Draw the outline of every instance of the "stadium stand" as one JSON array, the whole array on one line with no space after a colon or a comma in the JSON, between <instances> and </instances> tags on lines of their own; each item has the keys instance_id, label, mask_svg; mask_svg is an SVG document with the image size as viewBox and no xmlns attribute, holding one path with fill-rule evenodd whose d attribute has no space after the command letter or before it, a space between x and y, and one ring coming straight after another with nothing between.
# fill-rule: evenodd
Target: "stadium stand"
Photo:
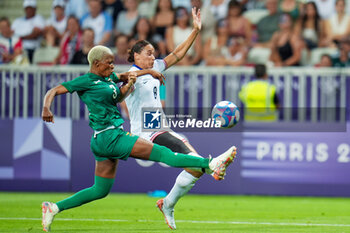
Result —
<instances>
[{"instance_id":1,"label":"stadium stand","mask_svg":"<svg viewBox=\"0 0 350 233\"><path fill-rule=\"evenodd\" d=\"M33 64L42 65L52 65L52 64L54 60L57 56L59 52L59 47L44 47L37 49L34 54L33 63Z\"/></svg>"},{"instance_id":2,"label":"stadium stand","mask_svg":"<svg viewBox=\"0 0 350 233\"><path fill-rule=\"evenodd\" d=\"M12 23L14 19L20 17L24 15L22 4L23 6L23 0L1 0L0 3L0 15L9 17L9 18ZM37 13L41 15L45 18L47 18L50 16L51 12L52 5L52 1L44 0L37 0L37 5L38 5L37 9Z\"/></svg>"},{"instance_id":3,"label":"stadium stand","mask_svg":"<svg viewBox=\"0 0 350 233\"><path fill-rule=\"evenodd\" d=\"M265 9L253 9L255 10L250 10L243 13L244 17L245 17L254 25L258 23L259 21L259 20L268 15L268 11Z\"/></svg>"}]
</instances>

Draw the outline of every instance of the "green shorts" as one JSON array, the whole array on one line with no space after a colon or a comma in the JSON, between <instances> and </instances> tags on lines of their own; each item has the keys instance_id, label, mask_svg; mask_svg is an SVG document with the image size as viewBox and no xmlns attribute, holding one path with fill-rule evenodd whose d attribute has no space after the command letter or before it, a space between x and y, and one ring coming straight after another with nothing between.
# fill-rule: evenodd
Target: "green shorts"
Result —
<instances>
[{"instance_id":1,"label":"green shorts","mask_svg":"<svg viewBox=\"0 0 350 233\"><path fill-rule=\"evenodd\" d=\"M138 136L131 135L129 132L125 132L122 128L113 128L115 129L110 129L93 136L92 135L90 147L95 157L96 161L103 161L107 159L118 159L127 160L135 143L138 138Z\"/></svg>"}]
</instances>

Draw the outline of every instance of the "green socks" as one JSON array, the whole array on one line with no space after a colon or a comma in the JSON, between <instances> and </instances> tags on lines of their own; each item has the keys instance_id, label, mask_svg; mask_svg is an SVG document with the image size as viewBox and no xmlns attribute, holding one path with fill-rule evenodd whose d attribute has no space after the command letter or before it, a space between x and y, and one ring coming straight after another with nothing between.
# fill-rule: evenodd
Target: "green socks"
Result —
<instances>
[{"instance_id":1,"label":"green socks","mask_svg":"<svg viewBox=\"0 0 350 233\"><path fill-rule=\"evenodd\" d=\"M192 167L209 168L209 159L207 158L203 158L191 155L179 153L175 153L166 147L155 144L154 143L150 156L149 160L158 162L162 162L170 166L175 167Z\"/></svg>"},{"instance_id":2,"label":"green socks","mask_svg":"<svg viewBox=\"0 0 350 233\"><path fill-rule=\"evenodd\" d=\"M61 211L79 206L92 201L106 197L110 191L113 185L115 179L105 178L97 176L95 176L95 182L93 186L80 191L72 196L56 203L60 211Z\"/></svg>"},{"instance_id":3,"label":"green socks","mask_svg":"<svg viewBox=\"0 0 350 233\"><path fill-rule=\"evenodd\" d=\"M95 182L93 186L80 191L72 196L56 203L56 204L60 211L61 211L76 207L95 200L103 198L108 195L113 185L115 179L106 178L95 176ZM150 156L150 161L162 162L170 166L175 167L192 167L209 168L209 159L194 156L180 153L175 153L166 147L154 144Z\"/></svg>"}]
</instances>

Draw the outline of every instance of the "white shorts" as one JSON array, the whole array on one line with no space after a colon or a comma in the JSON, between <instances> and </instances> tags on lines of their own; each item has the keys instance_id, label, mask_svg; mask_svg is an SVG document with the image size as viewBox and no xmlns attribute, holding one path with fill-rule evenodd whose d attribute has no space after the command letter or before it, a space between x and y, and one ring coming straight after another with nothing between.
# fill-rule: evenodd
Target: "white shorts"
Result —
<instances>
[{"instance_id":1,"label":"white shorts","mask_svg":"<svg viewBox=\"0 0 350 233\"><path fill-rule=\"evenodd\" d=\"M140 136L139 134L138 136L151 142L153 142L156 137L166 132L168 132L175 137L179 139L185 143L186 143L189 141L184 137L173 131L169 130L170 131L161 131L145 132L141 132Z\"/></svg>"}]
</instances>

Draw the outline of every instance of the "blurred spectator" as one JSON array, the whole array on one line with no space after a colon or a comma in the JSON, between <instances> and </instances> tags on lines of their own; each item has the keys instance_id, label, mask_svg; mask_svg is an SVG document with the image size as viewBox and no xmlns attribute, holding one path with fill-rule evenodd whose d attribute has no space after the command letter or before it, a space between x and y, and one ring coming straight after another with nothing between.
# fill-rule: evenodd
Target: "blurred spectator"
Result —
<instances>
[{"instance_id":1,"label":"blurred spectator","mask_svg":"<svg viewBox=\"0 0 350 233\"><path fill-rule=\"evenodd\" d=\"M154 30L156 34L160 36L161 36L163 40L165 37L166 28L173 25L175 17L175 13L170 0L159 0L157 5L156 12L152 20L152 25L154 26Z\"/></svg>"},{"instance_id":2,"label":"blurred spectator","mask_svg":"<svg viewBox=\"0 0 350 233\"><path fill-rule=\"evenodd\" d=\"M53 3L53 13L54 13L47 21L47 23L44 31L46 43L49 46L57 46L62 38L67 26L67 18L65 15L65 4L64 0L54 0Z\"/></svg>"},{"instance_id":3,"label":"blurred spectator","mask_svg":"<svg viewBox=\"0 0 350 233\"><path fill-rule=\"evenodd\" d=\"M139 18L134 27L132 33L131 40L129 40L129 44L131 48L136 42L137 41L142 40L146 40L150 42L154 41L152 39L153 36L152 29L150 22L147 18Z\"/></svg>"},{"instance_id":4,"label":"blurred spectator","mask_svg":"<svg viewBox=\"0 0 350 233\"><path fill-rule=\"evenodd\" d=\"M219 19L226 18L227 14L228 5L230 0L208 0L204 2L203 6L205 7L209 7L209 8L216 20L217 22Z\"/></svg>"},{"instance_id":5,"label":"blurred spectator","mask_svg":"<svg viewBox=\"0 0 350 233\"><path fill-rule=\"evenodd\" d=\"M239 97L244 105L244 121L274 121L278 120L278 114L277 110L280 108L279 104L279 100L276 91L277 87L268 81L268 76L265 65L257 64L255 67L255 72L256 80L251 81L242 87L241 91L239 93Z\"/></svg>"},{"instance_id":6,"label":"blurred spectator","mask_svg":"<svg viewBox=\"0 0 350 233\"><path fill-rule=\"evenodd\" d=\"M74 16L79 19L80 19L86 14L89 12L88 4L88 0L68 0L68 2L66 6L65 11L66 16Z\"/></svg>"},{"instance_id":7,"label":"blurred spectator","mask_svg":"<svg viewBox=\"0 0 350 233\"><path fill-rule=\"evenodd\" d=\"M336 13L331 16L325 23L325 33L327 38L326 39L323 45L326 46L333 46L334 48L334 43L336 44L345 39L350 35L350 16L346 14L345 9L345 0L337 0L336 3L335 10L336 8Z\"/></svg>"},{"instance_id":8,"label":"blurred spectator","mask_svg":"<svg viewBox=\"0 0 350 233\"><path fill-rule=\"evenodd\" d=\"M227 20L228 18L228 36L230 37L234 37L243 38L245 41L246 45L250 45L252 41L251 42L252 34L252 27L250 23L242 14L243 9L239 2L235 1L236 0L231 0L229 4L228 15Z\"/></svg>"},{"instance_id":9,"label":"blurred spectator","mask_svg":"<svg viewBox=\"0 0 350 233\"><path fill-rule=\"evenodd\" d=\"M154 39L155 41L158 45L160 52L163 56L167 54L167 50L165 41L166 33L166 29L171 26L174 25L175 18L175 14L174 10L172 6L171 0L159 0L157 5L156 12L152 20L153 32L154 30L155 35Z\"/></svg>"},{"instance_id":10,"label":"blurred spectator","mask_svg":"<svg viewBox=\"0 0 350 233\"><path fill-rule=\"evenodd\" d=\"M214 59L212 64L216 66L241 66L245 64L247 59L248 49L244 42L243 38L238 38L232 37L228 40L227 44L227 48L223 47L222 50L222 55L218 57L216 57L215 61Z\"/></svg>"},{"instance_id":11,"label":"blurred spectator","mask_svg":"<svg viewBox=\"0 0 350 233\"><path fill-rule=\"evenodd\" d=\"M279 8L280 12L289 14L292 18L293 21L295 21L299 18L300 14L300 12L302 9L302 4L297 0L281 0L279 4Z\"/></svg>"},{"instance_id":12,"label":"blurred spectator","mask_svg":"<svg viewBox=\"0 0 350 233\"><path fill-rule=\"evenodd\" d=\"M36 12L37 5L36 0L24 0L23 5L25 12L25 17L18 18L13 22L12 26L12 30L14 30L15 35L21 38L22 40L23 49L26 50L30 63L32 63L33 56L35 49L40 47L41 38L45 24L45 20L41 15L37 15Z\"/></svg>"},{"instance_id":13,"label":"blurred spectator","mask_svg":"<svg viewBox=\"0 0 350 233\"><path fill-rule=\"evenodd\" d=\"M297 35L293 31L293 24L291 16L288 14L284 14L280 16L280 20L279 24L280 30L274 33L271 42L271 54L270 59L274 64L274 66L298 66L301 58L302 43Z\"/></svg>"},{"instance_id":14,"label":"blurred spectator","mask_svg":"<svg viewBox=\"0 0 350 233\"><path fill-rule=\"evenodd\" d=\"M304 41L307 49L310 50L316 48L322 44L323 36L322 30L324 29L324 25L323 27L324 22L319 16L316 4L313 2L309 2L305 4L304 9L304 14L296 23L295 27L295 31L296 35L299 35Z\"/></svg>"},{"instance_id":15,"label":"blurred spectator","mask_svg":"<svg viewBox=\"0 0 350 233\"><path fill-rule=\"evenodd\" d=\"M62 64L60 65L68 64L70 63L75 52L79 51L81 49L82 39L82 33L80 29L79 21L76 17L72 16L71 15L68 19L67 24L67 30L64 35L61 41L60 47L60 51L57 57L54 62L54 64Z\"/></svg>"},{"instance_id":16,"label":"blurred spectator","mask_svg":"<svg viewBox=\"0 0 350 233\"><path fill-rule=\"evenodd\" d=\"M332 57L328 54L323 54L320 59L320 62L314 66L318 67L331 67L333 66Z\"/></svg>"},{"instance_id":17,"label":"blurred spectator","mask_svg":"<svg viewBox=\"0 0 350 233\"><path fill-rule=\"evenodd\" d=\"M22 43L21 39L17 36L15 36L13 30L11 30L11 25L9 20L7 17L3 17L1 18L0 19L0 64L13 62L12 61L18 56L22 54Z\"/></svg>"},{"instance_id":18,"label":"blurred spectator","mask_svg":"<svg viewBox=\"0 0 350 233\"><path fill-rule=\"evenodd\" d=\"M316 3L317 7L319 13L321 18L323 19L327 19L332 15L335 13L335 4L336 0L312 0Z\"/></svg>"},{"instance_id":19,"label":"blurred spectator","mask_svg":"<svg viewBox=\"0 0 350 233\"><path fill-rule=\"evenodd\" d=\"M155 50L155 54L154 54L156 59L165 57L166 53L162 53L159 49L160 46L164 46L164 50L166 51L166 47L164 41L157 41L158 37L153 34L152 31L152 27L149 20L147 18L143 17L144 18L139 18L139 19L134 27L133 32L133 33L130 40L129 41L129 47L132 47L137 41L142 40L146 40L150 42L153 46Z\"/></svg>"},{"instance_id":20,"label":"blurred spectator","mask_svg":"<svg viewBox=\"0 0 350 233\"><path fill-rule=\"evenodd\" d=\"M82 40L82 48L78 51L75 52L71 61L70 64L75 64L88 65L89 63L87 57L87 56L89 52L94 46L94 33L93 29L89 28L85 28L83 31Z\"/></svg>"},{"instance_id":21,"label":"blurred spectator","mask_svg":"<svg viewBox=\"0 0 350 233\"><path fill-rule=\"evenodd\" d=\"M122 34L121 34L116 38L115 42L116 52L114 58L114 64L118 64L122 65L125 64L129 64L129 62L127 60L129 55L128 52L128 47L129 49L128 42L128 38L126 35Z\"/></svg>"},{"instance_id":22,"label":"blurred spectator","mask_svg":"<svg viewBox=\"0 0 350 233\"><path fill-rule=\"evenodd\" d=\"M228 41L227 50L225 51L224 49L225 62L227 63L224 65L235 66L241 66L245 64L247 59L248 52L248 48L243 39L244 38L231 37Z\"/></svg>"},{"instance_id":23,"label":"blurred spectator","mask_svg":"<svg viewBox=\"0 0 350 233\"><path fill-rule=\"evenodd\" d=\"M166 34L167 48L168 51L174 51L175 48L183 42L183 38L187 38L190 34L192 30L190 23L190 19L188 11L183 7L178 7L175 11L175 26L167 28ZM201 40L199 35L195 41L193 45L192 45L183 59L176 64L178 65L194 65L199 63L201 59Z\"/></svg>"},{"instance_id":24,"label":"blurred spectator","mask_svg":"<svg viewBox=\"0 0 350 233\"><path fill-rule=\"evenodd\" d=\"M114 27L115 29L116 21L120 12L124 10L124 6L121 0L104 0L103 3L103 11L108 13L112 18L113 23L112 25L113 29Z\"/></svg>"},{"instance_id":25,"label":"blurred spectator","mask_svg":"<svg viewBox=\"0 0 350 233\"><path fill-rule=\"evenodd\" d=\"M150 19L155 15L156 7L158 3L158 0L143 0L139 3L138 8L139 16L141 17L145 17L149 19Z\"/></svg>"},{"instance_id":26,"label":"blurred spectator","mask_svg":"<svg viewBox=\"0 0 350 233\"><path fill-rule=\"evenodd\" d=\"M217 22L217 21L214 16L210 10L209 6L203 6L202 1L203 0L191 0L191 3L192 7L196 7L196 9L200 9L201 11L201 19L202 23L201 34L202 44L205 44L209 38L211 38L215 33L215 29Z\"/></svg>"},{"instance_id":27,"label":"blurred spectator","mask_svg":"<svg viewBox=\"0 0 350 233\"><path fill-rule=\"evenodd\" d=\"M339 45L339 55L333 58L332 61L332 66L335 67L349 67L350 65L350 60L349 56L350 52L350 40L347 39L347 40L342 41Z\"/></svg>"},{"instance_id":28,"label":"blurred spectator","mask_svg":"<svg viewBox=\"0 0 350 233\"><path fill-rule=\"evenodd\" d=\"M203 57L205 60L206 65L211 66L217 65L219 60L223 58L223 54L222 53L223 49L226 45L228 36L228 26L227 19L223 19L219 20L216 27L216 31L211 38L209 38L205 44L204 48ZM222 63L221 60L220 63Z\"/></svg>"},{"instance_id":29,"label":"blurred spectator","mask_svg":"<svg viewBox=\"0 0 350 233\"><path fill-rule=\"evenodd\" d=\"M254 46L261 47L268 47L273 34L279 29L278 25L279 25L280 14L278 11L278 0L266 0L266 7L269 13L268 15L264 17L258 22L257 27L258 39L258 43Z\"/></svg>"},{"instance_id":30,"label":"blurred spectator","mask_svg":"<svg viewBox=\"0 0 350 233\"><path fill-rule=\"evenodd\" d=\"M81 18L80 23L83 29L86 28L91 28L94 30L95 36L95 42L93 42L97 45L106 45L110 39L112 31L112 20L111 16L107 13L102 11L102 4L101 0L88 0L89 9L89 13L86 14Z\"/></svg>"},{"instance_id":31,"label":"blurred spectator","mask_svg":"<svg viewBox=\"0 0 350 233\"><path fill-rule=\"evenodd\" d=\"M136 0L125 0L124 2L124 6L126 10L120 12L117 19L116 26L116 35L123 34L130 36L132 33L133 28L135 25L137 21L139 16L137 8L138 8L138 4Z\"/></svg>"}]
</instances>

